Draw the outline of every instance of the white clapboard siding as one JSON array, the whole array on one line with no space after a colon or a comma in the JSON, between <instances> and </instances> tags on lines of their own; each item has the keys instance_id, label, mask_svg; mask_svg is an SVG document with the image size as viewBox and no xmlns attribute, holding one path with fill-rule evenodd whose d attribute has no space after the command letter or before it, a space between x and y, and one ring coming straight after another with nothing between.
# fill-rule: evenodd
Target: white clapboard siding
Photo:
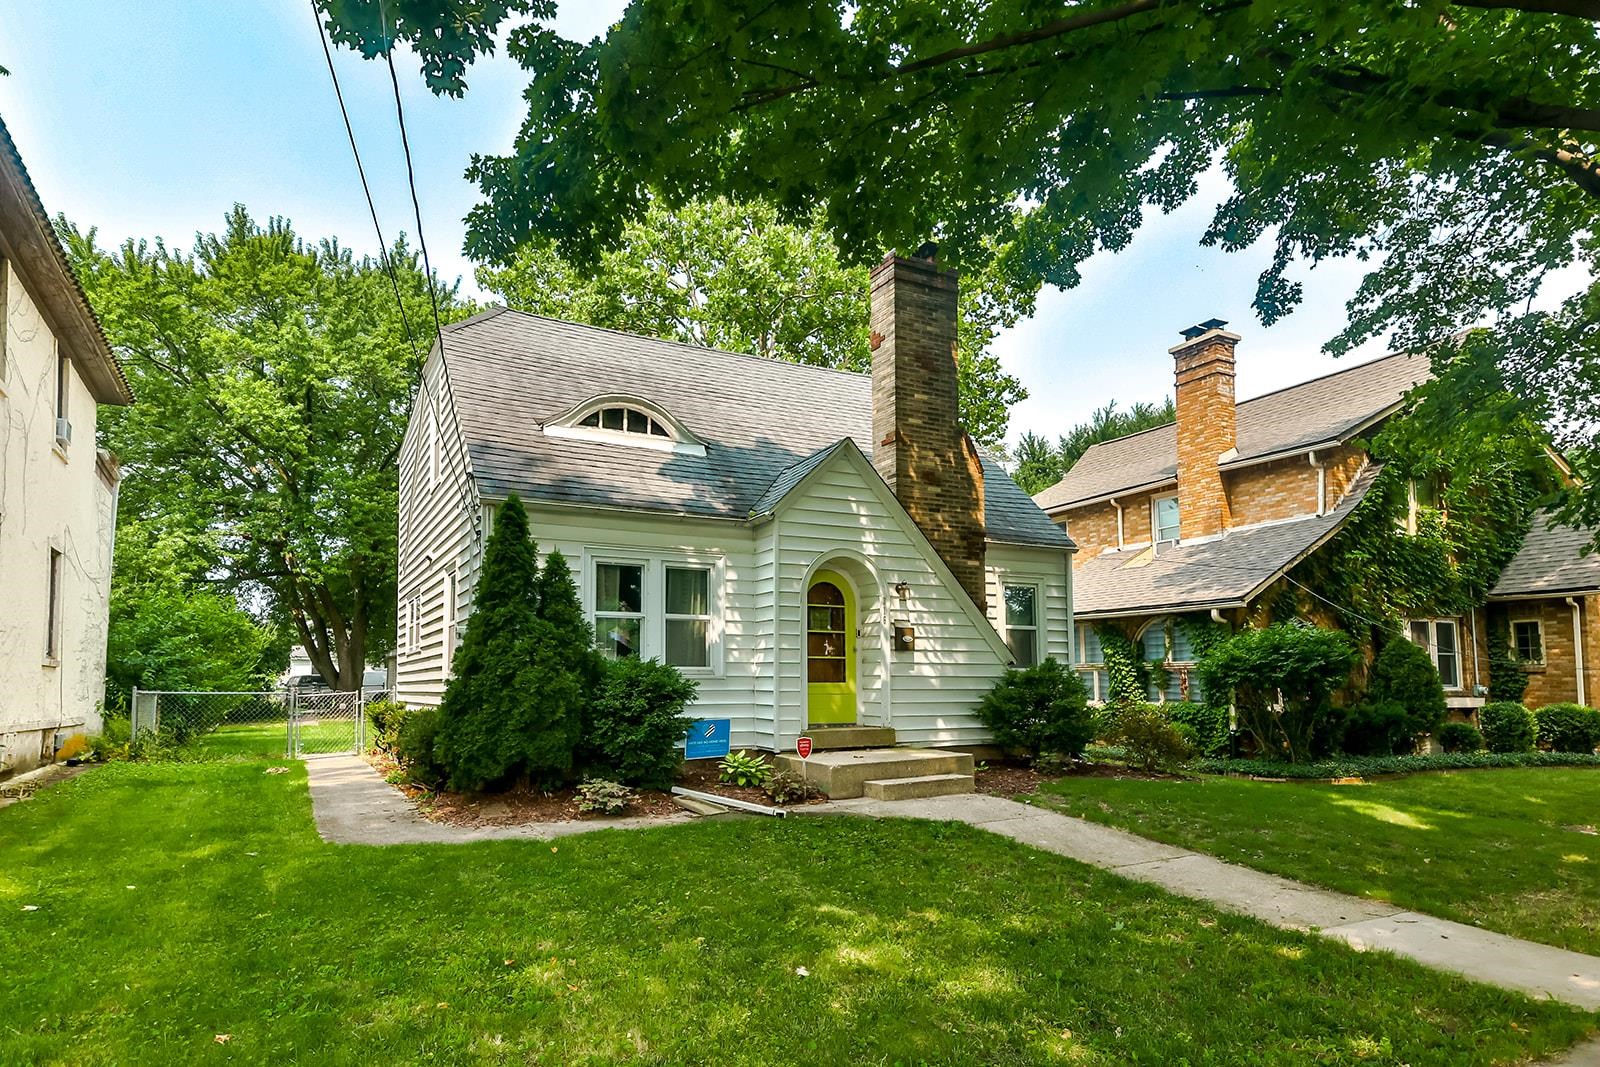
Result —
<instances>
[{"instance_id":1,"label":"white clapboard siding","mask_svg":"<svg viewBox=\"0 0 1600 1067\"><path fill-rule=\"evenodd\" d=\"M807 579L819 564L841 571L854 583L861 611L858 672L861 722L893 726L901 743L957 745L985 742L987 733L972 711L1007 666L1008 657L992 625L980 615L860 453L846 448L823 464L784 500L773 522L778 564L775 577L776 633L779 652L777 710L780 747L787 747L805 726L803 601ZM914 627L916 649L910 653L889 650L890 627L896 620ZM903 603L893 589L902 581L910 588Z\"/></svg>"},{"instance_id":2,"label":"white clapboard siding","mask_svg":"<svg viewBox=\"0 0 1600 1067\"><path fill-rule=\"evenodd\" d=\"M399 462L399 489L398 628L396 662L397 699L411 705L437 706L445 686L445 642L453 639L447 619L464 620L463 593L474 579L479 546L475 538L478 498L470 476L469 463L445 379L445 366L436 349L428 358L401 450ZM405 624L411 599L418 599L418 637L408 642ZM444 601L450 573L457 574L454 611L447 609Z\"/></svg>"},{"instance_id":3,"label":"white clapboard siding","mask_svg":"<svg viewBox=\"0 0 1600 1067\"><path fill-rule=\"evenodd\" d=\"M987 600L989 617L999 631L1004 635L1004 605L1002 599L1002 586L1008 584L1032 584L1039 588L1038 611L1042 653L1066 664L1071 662L1072 647L1069 554L1064 550L1029 546L990 544L986 550Z\"/></svg>"}]
</instances>

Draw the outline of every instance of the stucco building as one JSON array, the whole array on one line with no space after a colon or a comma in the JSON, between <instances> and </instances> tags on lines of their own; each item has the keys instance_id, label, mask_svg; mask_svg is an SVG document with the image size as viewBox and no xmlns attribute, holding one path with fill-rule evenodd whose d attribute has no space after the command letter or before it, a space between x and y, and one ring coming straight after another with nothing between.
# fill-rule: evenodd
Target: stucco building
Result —
<instances>
[{"instance_id":1,"label":"stucco building","mask_svg":"<svg viewBox=\"0 0 1600 1067\"><path fill-rule=\"evenodd\" d=\"M98 730L103 687L118 471L114 458L96 448L97 406L132 401L128 384L72 271L8 130L0 121L0 776L26 769L51 758L72 735Z\"/></svg>"}]
</instances>

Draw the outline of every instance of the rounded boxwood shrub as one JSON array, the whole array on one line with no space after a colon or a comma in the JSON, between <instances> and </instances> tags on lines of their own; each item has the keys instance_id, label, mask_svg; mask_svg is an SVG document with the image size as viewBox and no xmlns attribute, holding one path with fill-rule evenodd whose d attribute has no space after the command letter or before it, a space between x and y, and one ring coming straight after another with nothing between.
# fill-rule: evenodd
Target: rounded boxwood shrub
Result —
<instances>
[{"instance_id":1,"label":"rounded boxwood shrub","mask_svg":"<svg viewBox=\"0 0 1600 1067\"><path fill-rule=\"evenodd\" d=\"M1080 678L1053 658L1047 658L1038 665L1025 669L1008 669L979 705L976 715L990 730L995 743L1005 748L1023 749L1034 761L1045 754L1078 755L1093 738L1097 724L1089 709L1086 692Z\"/></svg>"},{"instance_id":2,"label":"rounded boxwood shrub","mask_svg":"<svg viewBox=\"0 0 1600 1067\"><path fill-rule=\"evenodd\" d=\"M1535 750L1536 728L1533 713L1519 703L1508 701L1499 701L1487 704L1479 710L1478 719L1487 749L1495 753L1520 753Z\"/></svg>"},{"instance_id":3,"label":"rounded boxwood shrub","mask_svg":"<svg viewBox=\"0 0 1600 1067\"><path fill-rule=\"evenodd\" d=\"M1410 736L1434 733L1443 722L1447 713L1447 705L1443 685L1437 670L1426 651L1409 640L1395 637L1376 656L1369 676L1367 698L1373 705L1390 704L1399 706L1407 714L1406 730ZM1398 750L1409 751L1409 746L1397 745Z\"/></svg>"},{"instance_id":4,"label":"rounded boxwood shrub","mask_svg":"<svg viewBox=\"0 0 1600 1067\"><path fill-rule=\"evenodd\" d=\"M1451 753L1475 752L1484 748L1484 738L1478 729L1470 723L1462 722L1449 722L1440 727L1435 736L1444 752Z\"/></svg>"},{"instance_id":5,"label":"rounded boxwood shrub","mask_svg":"<svg viewBox=\"0 0 1600 1067\"><path fill-rule=\"evenodd\" d=\"M1540 746L1556 752L1579 753L1592 753L1600 742L1600 711L1573 703L1555 703L1539 708L1535 713L1538 741Z\"/></svg>"},{"instance_id":6,"label":"rounded boxwood shrub","mask_svg":"<svg viewBox=\"0 0 1600 1067\"><path fill-rule=\"evenodd\" d=\"M584 729L581 762L591 776L649 788L668 788L673 782L681 757L677 748L692 724L682 713L696 695L698 683L655 659L645 660L629 657L606 662L598 690L590 704Z\"/></svg>"},{"instance_id":7,"label":"rounded boxwood shrub","mask_svg":"<svg viewBox=\"0 0 1600 1067\"><path fill-rule=\"evenodd\" d=\"M1393 701L1367 701L1348 709L1344 714L1339 749L1346 754L1360 756L1385 756L1411 754L1415 748L1415 734L1412 728L1412 719L1404 707Z\"/></svg>"}]
</instances>

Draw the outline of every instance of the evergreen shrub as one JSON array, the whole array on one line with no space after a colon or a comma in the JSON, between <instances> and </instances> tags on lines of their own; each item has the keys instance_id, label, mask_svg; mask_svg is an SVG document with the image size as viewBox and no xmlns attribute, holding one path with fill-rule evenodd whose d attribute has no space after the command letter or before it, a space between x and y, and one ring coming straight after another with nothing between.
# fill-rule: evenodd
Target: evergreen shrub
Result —
<instances>
[{"instance_id":1,"label":"evergreen shrub","mask_svg":"<svg viewBox=\"0 0 1600 1067\"><path fill-rule=\"evenodd\" d=\"M404 710L392 727L390 754L413 781L432 787L440 785L447 779L447 770L438 757L437 744L441 721L439 708L417 707Z\"/></svg>"},{"instance_id":2,"label":"evergreen shrub","mask_svg":"<svg viewBox=\"0 0 1600 1067\"><path fill-rule=\"evenodd\" d=\"M1543 706L1534 712L1539 746L1554 752L1573 753L1593 753L1600 744L1600 710L1573 703L1556 703Z\"/></svg>"},{"instance_id":3,"label":"evergreen shrub","mask_svg":"<svg viewBox=\"0 0 1600 1067\"><path fill-rule=\"evenodd\" d=\"M1406 717L1405 731L1411 737L1434 733L1443 722L1447 713L1446 697L1440 676L1426 650L1409 640L1397 637L1390 640L1377 655L1369 675L1367 698L1372 704L1393 704L1404 710ZM1409 752L1409 747L1397 741L1396 749Z\"/></svg>"},{"instance_id":4,"label":"evergreen shrub","mask_svg":"<svg viewBox=\"0 0 1600 1067\"><path fill-rule=\"evenodd\" d=\"M1260 629L1247 629L1219 641L1200 659L1198 667L1205 693L1232 693L1240 727L1252 736L1259 752L1280 754L1291 762L1305 762L1317 756L1328 744L1329 723L1333 717L1332 692L1346 682L1358 654L1348 635L1294 620Z\"/></svg>"},{"instance_id":5,"label":"evergreen shrub","mask_svg":"<svg viewBox=\"0 0 1600 1067\"><path fill-rule=\"evenodd\" d=\"M1024 750L1034 762L1046 754L1079 755L1097 732L1096 718L1090 711L1084 686L1078 675L1053 658L1047 658L1037 665L1026 669L1008 669L979 705L976 715L990 730L995 743L1003 748Z\"/></svg>"},{"instance_id":6,"label":"evergreen shrub","mask_svg":"<svg viewBox=\"0 0 1600 1067\"><path fill-rule=\"evenodd\" d=\"M697 693L698 683L659 661L624 658L604 663L600 684L591 703L584 730L581 760L586 773L645 788L666 788L671 786L682 757L677 747L685 738L692 721L682 714Z\"/></svg>"},{"instance_id":7,"label":"evergreen shrub","mask_svg":"<svg viewBox=\"0 0 1600 1067\"><path fill-rule=\"evenodd\" d=\"M1162 704L1167 717L1175 726L1188 729L1191 733L1190 740L1200 755L1210 757L1221 756L1227 752L1229 745L1228 712L1226 708L1188 701Z\"/></svg>"},{"instance_id":8,"label":"evergreen shrub","mask_svg":"<svg viewBox=\"0 0 1600 1067\"><path fill-rule=\"evenodd\" d=\"M1369 700L1356 705L1344 713L1340 743L1337 747L1346 754L1362 756L1384 756L1409 754L1415 750L1415 735L1411 729L1412 718L1401 705L1395 702L1377 702Z\"/></svg>"},{"instance_id":9,"label":"evergreen shrub","mask_svg":"<svg viewBox=\"0 0 1600 1067\"><path fill-rule=\"evenodd\" d=\"M1484 749L1484 737L1477 727L1465 722L1449 722L1440 727L1436 735L1438 742L1445 753L1459 753L1476 752Z\"/></svg>"},{"instance_id":10,"label":"evergreen shrub","mask_svg":"<svg viewBox=\"0 0 1600 1067\"><path fill-rule=\"evenodd\" d=\"M1533 713L1522 704L1510 701L1499 701L1487 704L1479 710L1478 718L1488 751L1496 753L1519 753L1533 751L1538 734Z\"/></svg>"}]
</instances>

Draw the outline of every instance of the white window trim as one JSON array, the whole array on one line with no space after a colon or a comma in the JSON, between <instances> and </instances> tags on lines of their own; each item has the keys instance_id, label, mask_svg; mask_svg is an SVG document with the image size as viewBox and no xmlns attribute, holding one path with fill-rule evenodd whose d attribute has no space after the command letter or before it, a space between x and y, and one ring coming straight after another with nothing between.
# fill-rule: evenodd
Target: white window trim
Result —
<instances>
[{"instance_id":1,"label":"white window trim","mask_svg":"<svg viewBox=\"0 0 1600 1067\"><path fill-rule=\"evenodd\" d=\"M1421 617L1407 620L1405 631L1406 639L1411 640L1411 623L1423 623L1427 626L1428 642L1424 647L1441 678L1446 692L1455 693L1465 692L1465 657L1461 639L1463 630L1460 619L1452 617ZM1450 625L1455 632L1454 653L1456 680L1454 685L1444 682L1442 673L1439 669L1438 642L1437 634L1439 625Z\"/></svg>"},{"instance_id":2,"label":"white window trim","mask_svg":"<svg viewBox=\"0 0 1600 1067\"><path fill-rule=\"evenodd\" d=\"M1107 692L1101 694L1100 689L1101 676L1107 671L1104 662L1103 645L1100 659L1092 662L1086 659L1088 624L1074 622L1073 628L1074 634L1073 654L1074 668L1083 678L1089 690L1089 701L1098 704L1105 703L1109 698L1109 680L1107 677Z\"/></svg>"},{"instance_id":3,"label":"white window trim","mask_svg":"<svg viewBox=\"0 0 1600 1067\"><path fill-rule=\"evenodd\" d=\"M1181 671L1191 679L1190 694L1187 700L1198 701L1195 691L1197 660L1176 660L1172 658L1173 648L1173 636L1168 631L1169 625L1174 631L1179 624L1178 616L1166 615L1152 620L1139 630L1136 641L1142 655L1145 636L1153 626L1161 625L1163 635L1163 658L1156 662L1164 670L1170 674ZM1165 687L1159 689L1153 699L1153 703L1164 704L1169 702Z\"/></svg>"},{"instance_id":4,"label":"white window trim","mask_svg":"<svg viewBox=\"0 0 1600 1067\"><path fill-rule=\"evenodd\" d=\"M421 594L413 594L407 601L405 607L405 649L408 655L414 655L420 652L422 647L421 630Z\"/></svg>"},{"instance_id":5,"label":"white window trim","mask_svg":"<svg viewBox=\"0 0 1600 1067\"><path fill-rule=\"evenodd\" d=\"M1508 638L1512 654L1519 666L1541 668L1547 666L1548 654L1542 618L1534 617L1511 618L1508 628ZM1516 626L1530 623L1534 626L1538 634L1540 657L1536 660L1524 660L1518 655L1516 637Z\"/></svg>"},{"instance_id":6,"label":"white window trim","mask_svg":"<svg viewBox=\"0 0 1600 1067\"><path fill-rule=\"evenodd\" d=\"M443 671L446 681L450 678L458 642L456 631L457 627L457 599L459 592L459 567L452 566L445 570L441 593L442 642Z\"/></svg>"},{"instance_id":7,"label":"white window trim","mask_svg":"<svg viewBox=\"0 0 1600 1067\"><path fill-rule=\"evenodd\" d=\"M681 671L709 671L712 662L713 636L716 615L713 602L713 591L715 580L715 567L706 564L681 562L668 559L662 561L662 660L666 663L666 636L667 623L674 621L703 621L706 625L706 666L699 667L670 664ZM666 574L667 570L704 573L706 584L706 612L702 614L673 613L666 610Z\"/></svg>"},{"instance_id":8,"label":"white window trim","mask_svg":"<svg viewBox=\"0 0 1600 1067\"><path fill-rule=\"evenodd\" d=\"M712 554L667 552L647 553L604 546L585 546L582 551L582 577L580 581L580 595L592 632L597 632L599 619L641 617L639 656L644 659L656 658L665 662L665 571L668 566L689 569L702 569L708 571L708 662L706 667L676 667L684 676L696 678L722 677L724 673L724 635L726 615L726 570L724 557ZM597 567L604 564L642 567L641 613L600 612L595 608L597 589ZM673 616L679 618L697 618L693 616Z\"/></svg>"},{"instance_id":9,"label":"white window trim","mask_svg":"<svg viewBox=\"0 0 1600 1067\"><path fill-rule=\"evenodd\" d=\"M1151 542L1155 546L1166 544L1176 544L1181 542L1181 514L1176 536L1164 539L1160 535L1159 517L1160 503L1169 499L1176 505L1178 501L1178 494L1163 494L1159 496L1151 496L1150 503Z\"/></svg>"},{"instance_id":10,"label":"white window trim","mask_svg":"<svg viewBox=\"0 0 1600 1067\"><path fill-rule=\"evenodd\" d=\"M1034 659L1032 663L1015 665L1021 667L1035 666L1048 656L1048 651L1044 646L1045 628L1041 625L1043 593L1040 583L1035 580L1009 580L1002 573L999 577L1000 590L999 617L1001 635L1009 650L1011 631L1031 631L1034 635ZM1033 624L1029 626L1011 626L1005 592L1008 588L1025 588L1033 590Z\"/></svg>"},{"instance_id":11,"label":"white window trim","mask_svg":"<svg viewBox=\"0 0 1600 1067\"><path fill-rule=\"evenodd\" d=\"M542 428L543 435L550 437L598 442L699 457L706 456L706 447L685 426L657 405L627 394L607 394L590 398L549 420ZM631 408L648 416L668 433L667 437L578 425L597 411L613 407Z\"/></svg>"},{"instance_id":12,"label":"white window trim","mask_svg":"<svg viewBox=\"0 0 1600 1067\"><path fill-rule=\"evenodd\" d=\"M45 646L43 650L43 665L50 667L60 667L62 660L64 629L63 611L65 603L64 587L66 580L65 553L61 544L52 538L48 544L46 594L47 598Z\"/></svg>"}]
</instances>

